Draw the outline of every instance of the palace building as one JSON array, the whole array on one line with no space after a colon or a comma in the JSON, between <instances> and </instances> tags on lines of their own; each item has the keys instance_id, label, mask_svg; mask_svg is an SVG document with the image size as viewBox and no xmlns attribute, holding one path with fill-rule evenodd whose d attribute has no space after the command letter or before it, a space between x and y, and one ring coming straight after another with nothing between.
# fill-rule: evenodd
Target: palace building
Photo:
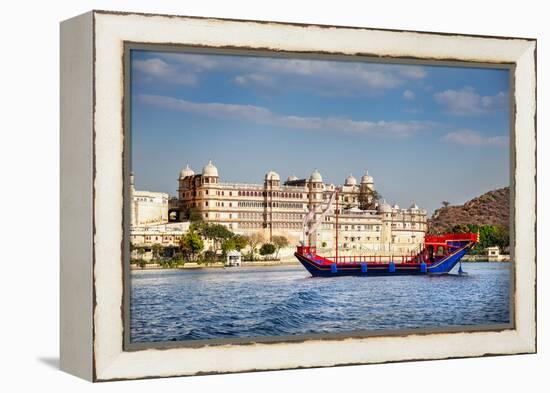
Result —
<instances>
[{"instance_id":1,"label":"palace building","mask_svg":"<svg viewBox=\"0 0 550 393\"><path fill-rule=\"evenodd\" d=\"M366 172L358 182L350 173L342 186L324 183L321 173L315 169L308 178L289 177L283 183L278 173L271 171L266 174L263 183L254 184L221 182L218 170L211 161L197 174L187 165L180 173L178 180L178 197L169 202L169 213L172 221L187 221L191 214L200 214L205 222L221 224L238 234L261 234L267 242L275 235L286 236L292 244L308 240L320 247L335 248L336 204L332 195L338 190L338 205L339 247L343 249L365 250L365 252L411 252L419 249L423 243L426 230L426 211L413 204L406 209L376 201L373 177ZM317 223L309 239L304 239L304 218L313 218Z\"/></svg>"},{"instance_id":2,"label":"palace building","mask_svg":"<svg viewBox=\"0 0 550 393\"><path fill-rule=\"evenodd\" d=\"M130 174L131 212L131 227L143 225L156 224L168 222L168 206L169 196L167 193L136 190L134 184L134 175Z\"/></svg>"}]
</instances>

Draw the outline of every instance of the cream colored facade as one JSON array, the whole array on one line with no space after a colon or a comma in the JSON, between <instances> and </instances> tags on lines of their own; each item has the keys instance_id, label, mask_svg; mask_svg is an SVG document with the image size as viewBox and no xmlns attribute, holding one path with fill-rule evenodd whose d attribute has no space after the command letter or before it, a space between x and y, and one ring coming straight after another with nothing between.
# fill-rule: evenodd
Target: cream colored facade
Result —
<instances>
[{"instance_id":1,"label":"cream colored facade","mask_svg":"<svg viewBox=\"0 0 550 393\"><path fill-rule=\"evenodd\" d=\"M150 247L155 244L159 244L165 247L171 246L175 247L179 247L181 237L189 230L189 222L180 222L178 223L171 223L152 225L135 226L131 228L130 235L130 240L133 245L143 247Z\"/></svg>"},{"instance_id":2,"label":"cream colored facade","mask_svg":"<svg viewBox=\"0 0 550 393\"><path fill-rule=\"evenodd\" d=\"M186 220L193 210L202 215L203 221L225 225L235 233L248 235L258 233L268 242L274 235L282 235L288 238L293 245L301 241L329 249L335 247L336 204L328 205L333 194L338 188L339 222L339 249L360 250L364 253L404 253L419 250L424 241L426 229L426 211L413 204L407 209L373 201L374 179L366 172L358 182L352 175L348 176L342 186L338 187L333 184L325 184L320 173L316 169L306 180L291 176L282 184L277 172L270 171L265 176L263 184L229 183L221 182L218 170L210 161L198 175L188 166L180 172L177 200L171 202L171 209L177 210L181 220ZM313 233L305 240L304 216L314 210L314 221L323 220ZM324 219L322 213L327 209Z\"/></svg>"},{"instance_id":3,"label":"cream colored facade","mask_svg":"<svg viewBox=\"0 0 550 393\"><path fill-rule=\"evenodd\" d=\"M168 205L169 195L166 193L135 190L133 173L130 177L131 201L131 227L149 224L165 223L168 222Z\"/></svg>"},{"instance_id":4,"label":"cream colored facade","mask_svg":"<svg viewBox=\"0 0 550 393\"><path fill-rule=\"evenodd\" d=\"M189 222L180 222L176 223L152 224L131 227L130 234L130 241L132 245L136 247L131 254L131 259L137 259L141 258L145 260L151 260L153 257L153 246L157 244L163 247L168 247L179 248L181 238L189 229ZM142 252L140 253L140 248Z\"/></svg>"}]
</instances>

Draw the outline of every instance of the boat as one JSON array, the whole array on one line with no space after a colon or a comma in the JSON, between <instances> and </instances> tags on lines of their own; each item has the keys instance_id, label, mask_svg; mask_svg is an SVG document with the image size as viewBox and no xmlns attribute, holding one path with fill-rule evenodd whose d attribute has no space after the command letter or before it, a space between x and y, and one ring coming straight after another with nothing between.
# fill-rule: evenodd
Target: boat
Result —
<instances>
[{"instance_id":1,"label":"boat","mask_svg":"<svg viewBox=\"0 0 550 393\"><path fill-rule=\"evenodd\" d=\"M479 235L475 233L465 233L463 234L447 234L435 236L429 235L425 237L425 245L421 251L413 255L385 256L343 256L325 257L318 255L314 246L298 246L295 255L298 260L308 271L313 277L360 276L423 275L435 275L448 274L479 240Z\"/></svg>"},{"instance_id":2,"label":"boat","mask_svg":"<svg viewBox=\"0 0 550 393\"><path fill-rule=\"evenodd\" d=\"M325 257L317 254L316 246L299 245L294 255L313 277L362 276L424 275L439 275L448 274L475 245L479 240L479 233L463 233L436 235L425 235L424 244L418 252L406 255L366 256L348 256L338 255L338 204L337 191L331 201L336 200L336 250L335 256ZM330 203L321 216L322 220L330 207ZM304 233L304 238L307 239L312 230ZM311 228L315 229L318 225L314 223ZM459 273L464 274L460 265Z\"/></svg>"}]
</instances>

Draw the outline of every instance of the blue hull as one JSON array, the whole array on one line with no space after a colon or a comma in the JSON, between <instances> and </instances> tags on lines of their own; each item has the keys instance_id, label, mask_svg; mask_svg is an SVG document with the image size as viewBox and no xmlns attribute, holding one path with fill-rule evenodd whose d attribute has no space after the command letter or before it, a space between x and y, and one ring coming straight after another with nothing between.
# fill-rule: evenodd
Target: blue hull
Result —
<instances>
[{"instance_id":1,"label":"blue hull","mask_svg":"<svg viewBox=\"0 0 550 393\"><path fill-rule=\"evenodd\" d=\"M315 277L361 276L388 276L411 275L433 275L448 274L468 251L470 247L466 246L447 256L438 261L428 264L421 263L414 264L384 263L386 264L374 263L365 263L323 264L316 261L314 256L308 255L303 255L296 252L295 256L311 275Z\"/></svg>"}]
</instances>

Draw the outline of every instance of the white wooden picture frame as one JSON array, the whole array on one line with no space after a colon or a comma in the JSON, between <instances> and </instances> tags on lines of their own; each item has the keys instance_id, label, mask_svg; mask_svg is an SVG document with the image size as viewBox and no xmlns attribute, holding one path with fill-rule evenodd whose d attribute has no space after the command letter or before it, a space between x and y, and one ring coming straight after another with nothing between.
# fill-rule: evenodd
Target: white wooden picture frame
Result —
<instances>
[{"instance_id":1,"label":"white wooden picture frame","mask_svg":"<svg viewBox=\"0 0 550 393\"><path fill-rule=\"evenodd\" d=\"M98 381L284 369L527 353L536 351L536 39L489 37L361 28L276 23L205 18L93 11L62 22L61 30L61 369L91 381ZM514 260L513 324L510 328L493 331L459 331L385 336L345 337L270 343L224 344L184 347L128 349L125 345L124 259L125 255L124 222L125 169L124 128L124 56L126 43L181 46L343 56L368 56L392 61L409 60L427 62L437 61L510 65L513 70L514 111L511 150L512 245Z\"/></svg>"}]
</instances>

